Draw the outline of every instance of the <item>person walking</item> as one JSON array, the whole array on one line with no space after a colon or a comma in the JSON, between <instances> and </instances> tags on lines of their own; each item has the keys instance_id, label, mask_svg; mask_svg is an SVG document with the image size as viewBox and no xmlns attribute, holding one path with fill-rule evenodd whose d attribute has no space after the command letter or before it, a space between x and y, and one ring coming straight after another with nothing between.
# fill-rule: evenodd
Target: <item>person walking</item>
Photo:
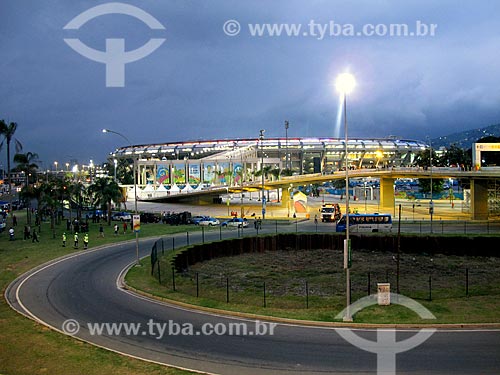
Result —
<instances>
[{"instance_id":1,"label":"person walking","mask_svg":"<svg viewBox=\"0 0 500 375\"><path fill-rule=\"evenodd\" d=\"M30 238L30 229L28 225L25 225L24 228L24 234L23 239L26 240Z\"/></svg>"},{"instance_id":2,"label":"person walking","mask_svg":"<svg viewBox=\"0 0 500 375\"><path fill-rule=\"evenodd\" d=\"M123 222L123 234L125 235L127 231L127 226L128 228L127 222Z\"/></svg>"},{"instance_id":3,"label":"person walking","mask_svg":"<svg viewBox=\"0 0 500 375\"><path fill-rule=\"evenodd\" d=\"M100 224L99 229L99 237L104 238L104 231L103 226L104 225Z\"/></svg>"},{"instance_id":4,"label":"person walking","mask_svg":"<svg viewBox=\"0 0 500 375\"><path fill-rule=\"evenodd\" d=\"M116 223L114 226L114 235L117 236L118 234L118 226Z\"/></svg>"},{"instance_id":5,"label":"person walking","mask_svg":"<svg viewBox=\"0 0 500 375\"><path fill-rule=\"evenodd\" d=\"M77 249L78 249L78 243L79 241L78 232L75 232L74 237L74 248Z\"/></svg>"},{"instance_id":6,"label":"person walking","mask_svg":"<svg viewBox=\"0 0 500 375\"><path fill-rule=\"evenodd\" d=\"M66 245L67 237L65 231L62 235L62 246L65 247L66 247Z\"/></svg>"},{"instance_id":7,"label":"person walking","mask_svg":"<svg viewBox=\"0 0 500 375\"><path fill-rule=\"evenodd\" d=\"M14 231L13 227L10 227L9 232L9 241L14 241Z\"/></svg>"},{"instance_id":8,"label":"person walking","mask_svg":"<svg viewBox=\"0 0 500 375\"><path fill-rule=\"evenodd\" d=\"M38 235L36 229L33 230L32 239L32 243L37 242L39 242Z\"/></svg>"},{"instance_id":9,"label":"person walking","mask_svg":"<svg viewBox=\"0 0 500 375\"><path fill-rule=\"evenodd\" d=\"M84 245L84 248L85 250L88 249L89 238L88 233L85 233L83 241Z\"/></svg>"}]
</instances>

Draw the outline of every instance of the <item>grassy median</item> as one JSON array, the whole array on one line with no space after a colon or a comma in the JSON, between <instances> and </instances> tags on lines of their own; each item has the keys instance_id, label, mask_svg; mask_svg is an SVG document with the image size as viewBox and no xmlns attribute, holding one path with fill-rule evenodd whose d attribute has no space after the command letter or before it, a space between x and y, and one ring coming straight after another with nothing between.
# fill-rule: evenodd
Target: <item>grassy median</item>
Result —
<instances>
[{"instance_id":1,"label":"grassy median","mask_svg":"<svg viewBox=\"0 0 500 375\"><path fill-rule=\"evenodd\" d=\"M343 256L341 251L317 249L308 251L300 250L272 251L217 258L192 265L185 272L175 274L175 292L173 288L173 278L170 260L175 253L164 254L160 268L161 284L159 285L157 267L152 277L149 260L145 259L146 267L131 269L125 278L129 285L157 296L201 306L263 315L315 321L340 321L334 317L345 307L345 273L343 267ZM399 323L403 324L448 323L500 323L500 282L497 277L500 267L500 258L422 254L402 254L400 264L400 293L417 301L427 308L436 316L437 320L421 320L416 314L401 306L373 306L359 312L355 317L355 323ZM396 263L394 255L390 252L366 251L357 250L354 254L353 265L351 269L352 301L376 292L378 282L391 282L391 292L396 292Z\"/></svg>"},{"instance_id":2,"label":"grassy median","mask_svg":"<svg viewBox=\"0 0 500 375\"><path fill-rule=\"evenodd\" d=\"M42 374L60 375L77 374L105 375L114 374L136 375L177 374L189 374L187 372L128 358L93 346L55 332L20 315L10 308L3 297L0 306L0 373L9 375ZM48 223L42 223L38 243L21 239L25 221L23 213L17 213L19 223L16 229L15 241L9 241L7 230L0 234L0 285L3 293L10 282L19 275L40 264L63 255L74 253L72 235L67 236L67 247L62 247L61 237L66 228L65 223L55 227L55 239ZM134 239L135 235L130 232L114 236L112 228L104 223L105 238L98 238L98 224L90 224L89 233L89 248L112 243ZM142 224L140 237L160 236L194 229L187 226L172 226L160 224ZM83 236L80 236L80 249L83 249Z\"/></svg>"}]
</instances>

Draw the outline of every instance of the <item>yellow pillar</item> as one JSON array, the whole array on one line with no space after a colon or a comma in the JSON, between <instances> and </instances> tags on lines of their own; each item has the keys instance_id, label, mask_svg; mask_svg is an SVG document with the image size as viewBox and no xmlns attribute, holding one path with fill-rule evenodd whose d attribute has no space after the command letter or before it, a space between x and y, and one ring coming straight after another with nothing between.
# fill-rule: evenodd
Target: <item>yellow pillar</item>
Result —
<instances>
[{"instance_id":1,"label":"yellow pillar","mask_svg":"<svg viewBox=\"0 0 500 375\"><path fill-rule=\"evenodd\" d=\"M487 180L471 179L471 211L473 220L487 220L489 215L488 214L488 193Z\"/></svg>"},{"instance_id":2,"label":"yellow pillar","mask_svg":"<svg viewBox=\"0 0 500 375\"><path fill-rule=\"evenodd\" d=\"M287 188L283 188L282 190L281 199L281 207L287 207L290 201L290 193L288 189Z\"/></svg>"},{"instance_id":3,"label":"yellow pillar","mask_svg":"<svg viewBox=\"0 0 500 375\"><path fill-rule=\"evenodd\" d=\"M290 190L287 188L283 187L282 189L281 206L282 207L287 209L287 217L289 217L294 214L292 213L294 212L293 207L293 201L291 198L290 194Z\"/></svg>"},{"instance_id":4,"label":"yellow pillar","mask_svg":"<svg viewBox=\"0 0 500 375\"><path fill-rule=\"evenodd\" d=\"M388 212L392 212L394 209L394 186L395 178L380 178L380 196L379 200L381 209Z\"/></svg>"}]
</instances>

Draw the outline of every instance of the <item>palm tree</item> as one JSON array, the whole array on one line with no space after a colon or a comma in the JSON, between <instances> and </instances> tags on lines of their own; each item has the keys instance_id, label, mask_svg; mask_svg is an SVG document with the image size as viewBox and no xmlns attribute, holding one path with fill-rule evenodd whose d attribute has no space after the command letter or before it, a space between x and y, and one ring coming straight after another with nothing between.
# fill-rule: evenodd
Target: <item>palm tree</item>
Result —
<instances>
[{"instance_id":1,"label":"palm tree","mask_svg":"<svg viewBox=\"0 0 500 375\"><path fill-rule=\"evenodd\" d=\"M120 205L122 198L122 194L119 186L116 182L109 178L96 178L93 184L89 186L89 191L92 195L94 204L95 206L99 205L103 209L107 210L108 225L111 225L111 205L113 201L116 205Z\"/></svg>"},{"instance_id":2,"label":"palm tree","mask_svg":"<svg viewBox=\"0 0 500 375\"><path fill-rule=\"evenodd\" d=\"M13 160L17 165L15 170L25 173L27 184L30 184L29 178L30 174L33 177L31 182L35 182L36 178L36 172L39 166L35 163L38 161L38 153L26 152L28 153L19 153L15 154Z\"/></svg>"},{"instance_id":3,"label":"palm tree","mask_svg":"<svg viewBox=\"0 0 500 375\"><path fill-rule=\"evenodd\" d=\"M26 183L24 190L26 194L22 194L25 201L27 213L27 219L28 223L31 223L30 210L30 206L31 196L29 187L30 185L30 176L33 176L33 182L36 181L36 172L39 166L34 162L38 160L38 154L29 152L24 154L18 153L14 155L14 162L17 163L16 170L25 173Z\"/></svg>"},{"instance_id":4,"label":"palm tree","mask_svg":"<svg viewBox=\"0 0 500 375\"><path fill-rule=\"evenodd\" d=\"M0 150L5 142L7 153L7 179L9 188L10 190L11 180L10 155L10 149L11 141L14 140L15 145L16 153L19 153L22 149L22 144L18 140L13 138L15 133L17 129L18 124L14 122L10 122L8 125L3 118L0 122L0 133L4 138L0 145Z\"/></svg>"},{"instance_id":5,"label":"palm tree","mask_svg":"<svg viewBox=\"0 0 500 375\"><path fill-rule=\"evenodd\" d=\"M71 183L68 181L67 185L69 186L68 190L69 198L69 204L70 220L71 218L71 212L72 202L76 203L77 213L77 219L80 221L84 204L88 201L88 190L83 183L79 181L77 182Z\"/></svg>"}]
</instances>

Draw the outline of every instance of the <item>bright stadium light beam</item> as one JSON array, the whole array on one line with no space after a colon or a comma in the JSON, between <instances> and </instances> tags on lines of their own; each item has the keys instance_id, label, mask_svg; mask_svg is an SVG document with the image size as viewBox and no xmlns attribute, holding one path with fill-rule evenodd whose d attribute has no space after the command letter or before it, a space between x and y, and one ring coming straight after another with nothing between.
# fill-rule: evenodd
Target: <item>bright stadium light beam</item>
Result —
<instances>
[{"instance_id":1,"label":"bright stadium light beam","mask_svg":"<svg viewBox=\"0 0 500 375\"><path fill-rule=\"evenodd\" d=\"M343 100L344 127L345 129L345 138L344 142L345 146L345 168L346 210L346 238L344 242L344 267L346 271L346 304L345 315L343 319L344 321L348 322L352 321L352 318L349 307L351 298L350 271L351 248L349 232L349 181L348 142L348 132L347 109L347 95L352 92L356 84L354 76L349 73L342 73L337 78L335 84L337 90L340 94Z\"/></svg>"},{"instance_id":2,"label":"bright stadium light beam","mask_svg":"<svg viewBox=\"0 0 500 375\"><path fill-rule=\"evenodd\" d=\"M335 126L334 131L334 137L336 138L340 138L341 123L342 119L343 107L343 96L341 95L339 95L339 99L338 108Z\"/></svg>"}]
</instances>

